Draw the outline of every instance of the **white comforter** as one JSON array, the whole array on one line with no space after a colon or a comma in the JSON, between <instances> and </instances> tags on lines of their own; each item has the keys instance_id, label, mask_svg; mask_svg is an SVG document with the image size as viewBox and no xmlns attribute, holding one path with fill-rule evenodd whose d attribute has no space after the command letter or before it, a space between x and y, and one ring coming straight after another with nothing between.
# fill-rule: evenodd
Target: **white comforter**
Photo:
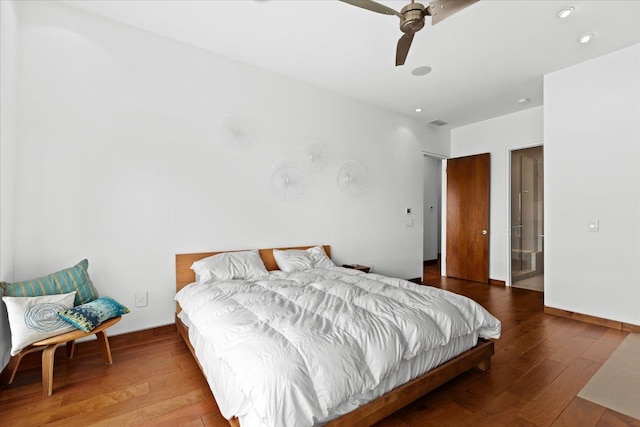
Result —
<instances>
[{"instance_id":1,"label":"white comforter","mask_svg":"<svg viewBox=\"0 0 640 427\"><path fill-rule=\"evenodd\" d=\"M192 324L206 340L222 367L231 376L240 393L250 402L254 413L267 426L310 426L326 420L334 408L354 397L373 389L405 359L410 359L430 349L445 345L456 337L473 334L487 338L499 338L501 323L474 301L459 295L428 286L420 286L403 280L336 267L331 269L314 269L295 273L271 272L268 280L252 281L231 280L210 284L194 283L182 289L175 297Z\"/></svg>"}]
</instances>

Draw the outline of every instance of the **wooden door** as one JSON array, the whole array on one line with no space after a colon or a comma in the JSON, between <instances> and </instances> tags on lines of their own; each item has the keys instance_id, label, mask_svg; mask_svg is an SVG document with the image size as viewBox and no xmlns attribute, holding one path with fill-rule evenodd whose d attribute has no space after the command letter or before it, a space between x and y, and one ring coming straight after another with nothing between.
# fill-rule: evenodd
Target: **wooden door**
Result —
<instances>
[{"instance_id":1,"label":"wooden door","mask_svg":"<svg viewBox=\"0 0 640 427\"><path fill-rule=\"evenodd\" d=\"M446 276L484 283L489 283L489 202L490 180L490 153L447 160L447 200L446 243Z\"/></svg>"}]
</instances>

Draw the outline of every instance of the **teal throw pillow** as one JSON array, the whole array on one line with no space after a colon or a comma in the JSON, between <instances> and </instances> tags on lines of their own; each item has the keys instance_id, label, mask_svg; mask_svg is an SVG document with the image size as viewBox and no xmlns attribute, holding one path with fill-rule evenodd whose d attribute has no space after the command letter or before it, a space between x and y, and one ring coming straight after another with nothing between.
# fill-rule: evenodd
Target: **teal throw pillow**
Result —
<instances>
[{"instance_id":1,"label":"teal throw pillow","mask_svg":"<svg viewBox=\"0 0 640 427\"><path fill-rule=\"evenodd\" d=\"M95 300L99 295L90 278L88 272L88 260L84 259L74 266L40 278L16 283L1 282L0 285L3 288L5 296L16 297L30 297L61 294L76 292L74 305L80 305Z\"/></svg>"},{"instance_id":2,"label":"teal throw pillow","mask_svg":"<svg viewBox=\"0 0 640 427\"><path fill-rule=\"evenodd\" d=\"M109 297L102 297L85 304L77 306L73 308L58 312L58 316L67 322L73 325L84 332L89 333L103 322L114 317L123 315L130 312L130 310L113 299Z\"/></svg>"}]
</instances>

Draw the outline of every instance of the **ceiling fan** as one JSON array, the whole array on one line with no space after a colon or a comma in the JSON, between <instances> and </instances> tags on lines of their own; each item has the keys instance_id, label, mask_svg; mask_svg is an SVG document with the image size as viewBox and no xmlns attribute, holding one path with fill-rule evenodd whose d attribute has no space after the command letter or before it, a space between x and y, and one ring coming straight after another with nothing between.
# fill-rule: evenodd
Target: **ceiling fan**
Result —
<instances>
[{"instance_id":1,"label":"ceiling fan","mask_svg":"<svg viewBox=\"0 0 640 427\"><path fill-rule=\"evenodd\" d=\"M408 53L415 33L422 29L425 24L425 16L431 16L433 25L480 0L437 0L431 1L427 7L413 0L398 12L391 8L371 0L340 0L340 1L365 9L379 13L389 15L397 15L400 19L400 30L404 33L398 42L396 54L396 66L404 65Z\"/></svg>"}]
</instances>

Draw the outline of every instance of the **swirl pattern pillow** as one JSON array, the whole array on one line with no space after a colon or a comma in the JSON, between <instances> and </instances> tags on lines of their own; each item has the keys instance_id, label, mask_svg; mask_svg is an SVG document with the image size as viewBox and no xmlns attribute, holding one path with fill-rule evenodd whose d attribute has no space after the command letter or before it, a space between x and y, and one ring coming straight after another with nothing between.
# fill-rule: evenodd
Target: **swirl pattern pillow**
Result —
<instances>
[{"instance_id":1,"label":"swirl pattern pillow","mask_svg":"<svg viewBox=\"0 0 640 427\"><path fill-rule=\"evenodd\" d=\"M6 296L2 297L7 309L11 334L11 356L15 356L24 348L35 342L68 332L74 331L76 329L58 317L58 312L73 307L76 291L71 293L32 297L12 297Z\"/></svg>"},{"instance_id":2,"label":"swirl pattern pillow","mask_svg":"<svg viewBox=\"0 0 640 427\"><path fill-rule=\"evenodd\" d=\"M109 297L101 297L88 303L64 310L57 313L62 320L87 333L90 332L102 323L107 320L130 312L130 310L113 299Z\"/></svg>"}]
</instances>

